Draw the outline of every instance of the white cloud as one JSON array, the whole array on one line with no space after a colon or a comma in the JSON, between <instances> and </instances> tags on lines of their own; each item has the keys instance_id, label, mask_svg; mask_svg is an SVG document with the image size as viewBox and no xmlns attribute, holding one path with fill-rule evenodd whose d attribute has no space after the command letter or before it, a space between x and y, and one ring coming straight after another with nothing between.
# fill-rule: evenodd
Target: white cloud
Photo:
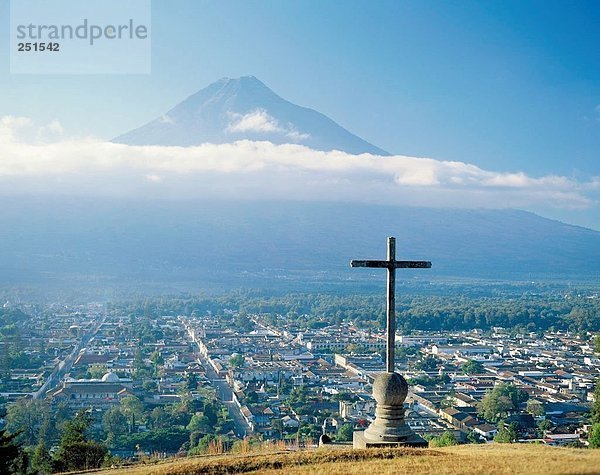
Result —
<instances>
[{"instance_id":1,"label":"white cloud","mask_svg":"<svg viewBox=\"0 0 600 475\"><path fill-rule=\"evenodd\" d=\"M18 133L22 128L31 128L31 120L6 116L0 120L0 193L68 193L98 195L122 195L179 197L183 198L208 197L320 200L332 200L442 207L513 207L529 209L583 209L597 207L600 188L600 176L584 182L556 175L533 177L521 172L499 173L462 162L403 156L382 157L368 154L352 155L337 151L325 152L315 151L298 144L276 145L269 142L240 141L230 144L208 144L192 147L131 146L90 139L61 139L52 143L43 143L23 140ZM263 118L255 119L254 124L261 127L269 121Z\"/></svg>"},{"instance_id":2,"label":"white cloud","mask_svg":"<svg viewBox=\"0 0 600 475\"><path fill-rule=\"evenodd\" d=\"M232 132L277 132L281 131L278 122L263 109L258 109L246 114L230 113L232 120L229 125L228 130Z\"/></svg>"},{"instance_id":3,"label":"white cloud","mask_svg":"<svg viewBox=\"0 0 600 475\"><path fill-rule=\"evenodd\" d=\"M154 174L148 174L147 176L146 174L146 179L151 182L159 182L163 179L158 175Z\"/></svg>"},{"instance_id":4,"label":"white cloud","mask_svg":"<svg viewBox=\"0 0 600 475\"><path fill-rule=\"evenodd\" d=\"M295 142L298 142L309 138L310 134L300 133L291 123L284 127L264 109L256 109L248 113L242 114L230 112L230 122L227 129L228 132L247 132L270 133L281 133Z\"/></svg>"},{"instance_id":5,"label":"white cloud","mask_svg":"<svg viewBox=\"0 0 600 475\"><path fill-rule=\"evenodd\" d=\"M47 125L39 128L37 135L37 140L40 142L46 142L53 141L57 140L61 138L64 132L62 125L58 120L54 120Z\"/></svg>"},{"instance_id":6,"label":"white cloud","mask_svg":"<svg viewBox=\"0 0 600 475\"><path fill-rule=\"evenodd\" d=\"M5 141L14 140L18 138L18 134L27 128L32 126L33 122L31 119L23 117L5 116L0 119L0 142Z\"/></svg>"},{"instance_id":7,"label":"white cloud","mask_svg":"<svg viewBox=\"0 0 600 475\"><path fill-rule=\"evenodd\" d=\"M160 117L159 121L162 123L171 124L175 124L175 120L173 118L166 114L164 114Z\"/></svg>"},{"instance_id":8,"label":"white cloud","mask_svg":"<svg viewBox=\"0 0 600 475\"><path fill-rule=\"evenodd\" d=\"M299 142L310 138L310 134L306 133L302 133L296 130L292 125L288 124L288 128L286 130L285 135L291 139L295 142Z\"/></svg>"},{"instance_id":9,"label":"white cloud","mask_svg":"<svg viewBox=\"0 0 600 475\"><path fill-rule=\"evenodd\" d=\"M29 118L23 117L5 116L0 119L0 127L4 130L11 130L18 129L24 127L33 125L33 121Z\"/></svg>"}]
</instances>

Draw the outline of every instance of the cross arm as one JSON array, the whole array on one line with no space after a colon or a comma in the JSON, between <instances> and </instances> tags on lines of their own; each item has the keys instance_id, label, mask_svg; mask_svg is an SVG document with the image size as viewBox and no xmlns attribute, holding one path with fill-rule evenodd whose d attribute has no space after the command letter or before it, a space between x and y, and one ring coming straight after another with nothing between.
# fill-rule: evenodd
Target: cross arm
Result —
<instances>
[{"instance_id":1,"label":"cross arm","mask_svg":"<svg viewBox=\"0 0 600 475\"><path fill-rule=\"evenodd\" d=\"M359 267L382 268L387 268L389 267L389 263L388 261L366 260L351 260L350 265L352 267Z\"/></svg>"},{"instance_id":2,"label":"cross arm","mask_svg":"<svg viewBox=\"0 0 600 475\"><path fill-rule=\"evenodd\" d=\"M432 266L431 262L429 261L394 261L393 263L395 268L431 268Z\"/></svg>"},{"instance_id":3,"label":"cross arm","mask_svg":"<svg viewBox=\"0 0 600 475\"><path fill-rule=\"evenodd\" d=\"M396 268L431 268L432 265L430 261L389 261L367 260L353 260L349 263L351 267L385 268L387 269Z\"/></svg>"}]
</instances>

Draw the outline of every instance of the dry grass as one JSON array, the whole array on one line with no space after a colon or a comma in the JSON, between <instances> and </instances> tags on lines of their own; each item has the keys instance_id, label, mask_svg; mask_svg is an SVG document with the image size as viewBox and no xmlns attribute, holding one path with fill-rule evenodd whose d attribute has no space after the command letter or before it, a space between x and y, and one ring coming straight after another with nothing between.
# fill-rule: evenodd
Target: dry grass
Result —
<instances>
[{"instance_id":1,"label":"dry grass","mask_svg":"<svg viewBox=\"0 0 600 475\"><path fill-rule=\"evenodd\" d=\"M578 449L525 445L494 444L478 446L471 445L433 449L397 449L335 450L321 449L312 451L222 455L188 458L152 465L140 465L120 470L101 471L101 475L148 474L160 475L231 474L317 474L330 475L353 474L478 474L600 474L600 450Z\"/></svg>"}]
</instances>

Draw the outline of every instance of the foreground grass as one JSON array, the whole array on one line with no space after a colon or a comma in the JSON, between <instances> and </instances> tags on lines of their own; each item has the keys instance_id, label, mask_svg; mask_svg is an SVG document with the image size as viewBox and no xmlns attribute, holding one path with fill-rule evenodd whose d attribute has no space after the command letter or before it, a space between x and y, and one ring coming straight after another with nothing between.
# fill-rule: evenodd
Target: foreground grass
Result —
<instances>
[{"instance_id":1,"label":"foreground grass","mask_svg":"<svg viewBox=\"0 0 600 475\"><path fill-rule=\"evenodd\" d=\"M316 473L325 475L356 474L410 474L414 473L433 474L587 474L600 473L600 450L561 448L527 445L492 444L488 445L469 445L431 449L398 449L334 450L322 449L300 452L278 452L262 454L224 455L187 458L151 465L137 465L125 469L100 471L101 475L148 474L160 475L229 474L301 474Z\"/></svg>"}]
</instances>

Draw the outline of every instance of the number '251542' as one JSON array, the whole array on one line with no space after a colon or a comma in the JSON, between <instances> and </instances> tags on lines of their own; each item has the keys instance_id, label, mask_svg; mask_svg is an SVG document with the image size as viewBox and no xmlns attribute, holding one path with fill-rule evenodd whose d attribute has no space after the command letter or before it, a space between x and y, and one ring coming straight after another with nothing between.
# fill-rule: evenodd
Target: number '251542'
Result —
<instances>
[{"instance_id":1,"label":"number '251542'","mask_svg":"<svg viewBox=\"0 0 600 475\"><path fill-rule=\"evenodd\" d=\"M19 52L32 52L30 51L36 52L49 51L56 52L60 50L60 44L55 42L47 42L49 43L41 42L35 42L33 43L18 43L17 48Z\"/></svg>"}]
</instances>

